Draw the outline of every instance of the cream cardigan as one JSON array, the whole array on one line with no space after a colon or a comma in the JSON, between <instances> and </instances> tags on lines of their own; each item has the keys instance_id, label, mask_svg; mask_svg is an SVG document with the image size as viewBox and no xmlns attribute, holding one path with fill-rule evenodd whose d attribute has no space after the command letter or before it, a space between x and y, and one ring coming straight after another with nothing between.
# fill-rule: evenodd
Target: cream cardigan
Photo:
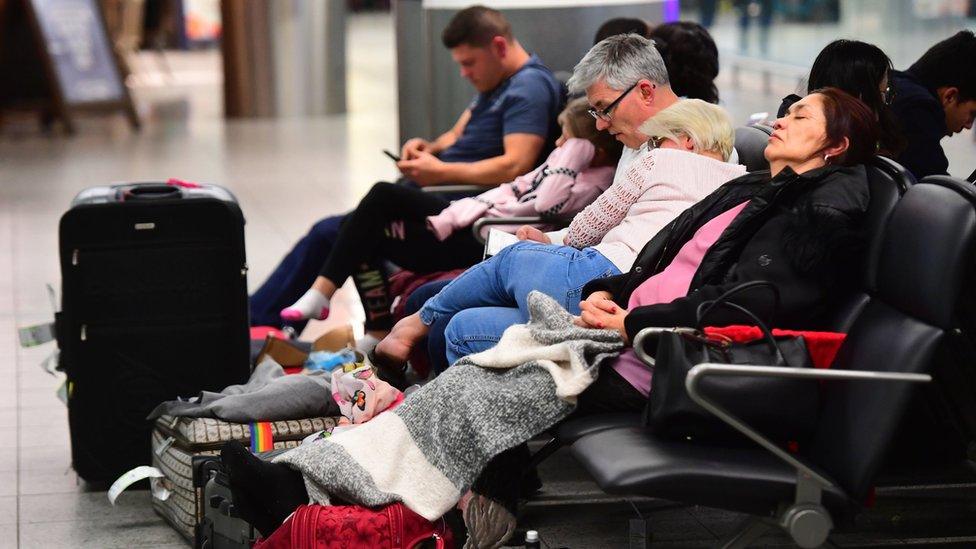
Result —
<instances>
[{"instance_id":1,"label":"cream cardigan","mask_svg":"<svg viewBox=\"0 0 976 549\"><path fill-rule=\"evenodd\" d=\"M593 247L613 263L622 272L628 272L642 247L659 231L685 209L705 197L726 182L747 173L745 167L677 149L643 149L632 153L633 158L627 166L620 165L614 183L598 199L574 217L565 235L564 244L578 248Z\"/></svg>"}]
</instances>

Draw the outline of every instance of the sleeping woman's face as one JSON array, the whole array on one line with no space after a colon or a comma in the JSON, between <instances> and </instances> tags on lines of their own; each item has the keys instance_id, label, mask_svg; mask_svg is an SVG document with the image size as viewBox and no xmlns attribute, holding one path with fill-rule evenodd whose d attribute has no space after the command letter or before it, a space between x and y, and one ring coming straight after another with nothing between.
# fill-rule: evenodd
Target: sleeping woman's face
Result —
<instances>
[{"instance_id":1,"label":"sleeping woman's face","mask_svg":"<svg viewBox=\"0 0 976 549\"><path fill-rule=\"evenodd\" d=\"M813 93L793 104L785 116L776 120L773 131L765 151L765 158L771 162L784 162L788 165L800 165L822 156L827 142L825 113L822 94Z\"/></svg>"}]
</instances>

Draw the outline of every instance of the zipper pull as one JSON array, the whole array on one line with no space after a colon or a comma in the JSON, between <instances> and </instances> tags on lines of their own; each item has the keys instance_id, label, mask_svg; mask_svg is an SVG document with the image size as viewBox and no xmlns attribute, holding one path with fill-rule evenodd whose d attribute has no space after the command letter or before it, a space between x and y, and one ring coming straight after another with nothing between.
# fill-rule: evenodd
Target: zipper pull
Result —
<instances>
[{"instance_id":1,"label":"zipper pull","mask_svg":"<svg viewBox=\"0 0 976 549\"><path fill-rule=\"evenodd\" d=\"M72 253L71 265L76 266L78 265L79 257L79 251L78 249L74 249Z\"/></svg>"},{"instance_id":2,"label":"zipper pull","mask_svg":"<svg viewBox=\"0 0 976 549\"><path fill-rule=\"evenodd\" d=\"M86 341L87 339L87 328L85 324L81 325L80 334L80 340L82 341Z\"/></svg>"}]
</instances>

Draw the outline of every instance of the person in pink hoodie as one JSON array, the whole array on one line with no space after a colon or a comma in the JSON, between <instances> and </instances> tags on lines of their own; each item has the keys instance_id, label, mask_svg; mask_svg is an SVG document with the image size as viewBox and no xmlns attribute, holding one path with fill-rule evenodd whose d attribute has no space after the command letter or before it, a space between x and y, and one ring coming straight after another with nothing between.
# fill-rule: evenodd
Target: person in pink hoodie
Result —
<instances>
[{"instance_id":1,"label":"person in pink hoodie","mask_svg":"<svg viewBox=\"0 0 976 549\"><path fill-rule=\"evenodd\" d=\"M607 133L597 130L584 98L570 102L559 117L562 132L555 149L543 164L531 172L475 197L450 203L440 197L408 187L386 183L377 183L347 218L331 253L311 288L295 303L281 311L282 320L290 321L327 318L330 299L336 290L361 264L372 260L385 259L414 272L425 273L468 267L482 260L483 246L468 229L476 220L486 216L496 217L538 215L554 224L569 221L611 185L622 146ZM385 299L387 290L385 284L379 290Z\"/></svg>"}]
</instances>

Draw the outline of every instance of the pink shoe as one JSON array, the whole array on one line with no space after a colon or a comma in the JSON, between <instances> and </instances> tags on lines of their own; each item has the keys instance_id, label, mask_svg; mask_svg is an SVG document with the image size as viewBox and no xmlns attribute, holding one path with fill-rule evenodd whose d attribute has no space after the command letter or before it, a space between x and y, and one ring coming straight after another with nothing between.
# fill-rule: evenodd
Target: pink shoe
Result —
<instances>
[{"instance_id":1,"label":"pink shoe","mask_svg":"<svg viewBox=\"0 0 976 549\"><path fill-rule=\"evenodd\" d=\"M287 308L280 311L280 316L283 321L290 322L296 322L308 319L301 310L294 308ZM325 320L329 315L329 307L322 307L319 316L315 319L320 320Z\"/></svg>"}]
</instances>

